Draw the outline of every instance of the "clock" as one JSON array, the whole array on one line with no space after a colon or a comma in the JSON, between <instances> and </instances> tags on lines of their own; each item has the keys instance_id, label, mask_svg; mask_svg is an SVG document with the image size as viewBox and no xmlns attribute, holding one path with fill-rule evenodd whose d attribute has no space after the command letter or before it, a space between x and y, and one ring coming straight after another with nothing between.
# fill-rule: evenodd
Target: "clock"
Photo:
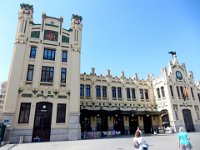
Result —
<instances>
[{"instance_id":1,"label":"clock","mask_svg":"<svg viewBox=\"0 0 200 150\"><path fill-rule=\"evenodd\" d=\"M182 80L182 73L180 71L176 71L176 78L180 80Z\"/></svg>"}]
</instances>

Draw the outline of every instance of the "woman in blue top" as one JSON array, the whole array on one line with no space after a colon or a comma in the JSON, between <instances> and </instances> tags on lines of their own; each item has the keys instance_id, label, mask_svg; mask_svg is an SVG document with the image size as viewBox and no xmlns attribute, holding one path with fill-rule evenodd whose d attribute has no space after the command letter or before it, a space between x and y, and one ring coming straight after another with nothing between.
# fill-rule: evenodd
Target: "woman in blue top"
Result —
<instances>
[{"instance_id":1,"label":"woman in blue top","mask_svg":"<svg viewBox=\"0 0 200 150\"><path fill-rule=\"evenodd\" d=\"M191 145L189 139L190 141L190 139L187 132L185 131L183 127L180 127L179 130L178 136L179 140L179 144L180 150L191 150Z\"/></svg>"}]
</instances>

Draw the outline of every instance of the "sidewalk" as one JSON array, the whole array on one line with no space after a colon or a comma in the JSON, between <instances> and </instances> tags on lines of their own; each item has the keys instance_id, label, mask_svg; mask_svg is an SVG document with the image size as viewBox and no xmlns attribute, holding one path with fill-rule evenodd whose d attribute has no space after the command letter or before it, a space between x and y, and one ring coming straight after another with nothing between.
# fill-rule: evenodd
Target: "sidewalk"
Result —
<instances>
[{"instance_id":1,"label":"sidewalk","mask_svg":"<svg viewBox=\"0 0 200 150\"><path fill-rule=\"evenodd\" d=\"M0 150L10 150L17 144L7 144L5 146L4 144L1 148L0 146Z\"/></svg>"}]
</instances>

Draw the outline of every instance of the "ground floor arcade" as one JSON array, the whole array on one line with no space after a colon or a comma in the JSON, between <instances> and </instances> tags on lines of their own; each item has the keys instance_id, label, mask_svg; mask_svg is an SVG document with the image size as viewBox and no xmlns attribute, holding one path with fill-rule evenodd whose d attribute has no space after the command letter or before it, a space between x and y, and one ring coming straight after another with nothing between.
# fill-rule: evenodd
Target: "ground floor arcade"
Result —
<instances>
[{"instance_id":1,"label":"ground floor arcade","mask_svg":"<svg viewBox=\"0 0 200 150\"><path fill-rule=\"evenodd\" d=\"M155 130L163 129L163 125L161 116L159 112L151 112L145 111L141 112L137 111L129 111L115 110L111 111L105 110L90 110L82 109L81 111L80 120L82 136L82 138L87 138L87 136L92 136L88 134L90 134L94 135L94 131L95 132L102 135L99 136L107 136L105 135L112 136L134 134L138 126L142 131L142 132L146 134L151 133Z\"/></svg>"}]
</instances>

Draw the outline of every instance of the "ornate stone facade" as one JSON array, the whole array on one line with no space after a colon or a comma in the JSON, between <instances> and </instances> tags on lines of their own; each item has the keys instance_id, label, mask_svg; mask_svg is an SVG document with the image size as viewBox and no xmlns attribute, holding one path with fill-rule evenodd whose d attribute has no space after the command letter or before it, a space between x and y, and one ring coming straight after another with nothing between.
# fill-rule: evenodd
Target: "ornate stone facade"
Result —
<instances>
[{"instance_id":1,"label":"ornate stone facade","mask_svg":"<svg viewBox=\"0 0 200 150\"><path fill-rule=\"evenodd\" d=\"M18 143L21 135L23 142L48 141L71 140L77 140L81 138L81 133L79 121L80 112L79 101L80 71L80 56L81 46L82 26L81 19L79 24L72 21L69 31L63 28L63 17L58 18L47 16L46 14L42 14L42 20L41 24L35 24L32 19L33 10L33 6L26 4L21 4L21 9L18 16L18 24L16 36L16 41L14 47L14 54L11 65L7 86L8 92L6 92L5 101L3 109L3 120L6 125L9 125L9 129L11 134L9 139L11 143Z\"/></svg>"},{"instance_id":2,"label":"ornate stone facade","mask_svg":"<svg viewBox=\"0 0 200 150\"><path fill-rule=\"evenodd\" d=\"M195 83L192 72L187 72L185 64L180 64L175 53L171 52L173 59L169 63L169 68L161 68L161 77L155 77L149 74L146 79L139 79L137 73L131 78L127 78L123 71L120 77L112 76L109 69L106 75L96 75L94 67L90 74L80 74L80 57L82 37L82 17L77 15L72 15L71 22L71 26L68 30L63 28L63 17L58 18L52 17L42 14L42 20L41 24L35 24L32 19L33 7L27 4L22 4L18 17L18 24L14 48L14 55L12 61L8 80L2 119L6 125L9 125L10 135L9 139L11 143L17 143L21 139L25 142L48 141L75 140L82 138L92 138L123 134L133 134L138 126L146 133L152 133L154 129L158 132L176 132L179 126L185 126L188 131L200 131L200 103L200 86Z\"/></svg>"}]
</instances>

